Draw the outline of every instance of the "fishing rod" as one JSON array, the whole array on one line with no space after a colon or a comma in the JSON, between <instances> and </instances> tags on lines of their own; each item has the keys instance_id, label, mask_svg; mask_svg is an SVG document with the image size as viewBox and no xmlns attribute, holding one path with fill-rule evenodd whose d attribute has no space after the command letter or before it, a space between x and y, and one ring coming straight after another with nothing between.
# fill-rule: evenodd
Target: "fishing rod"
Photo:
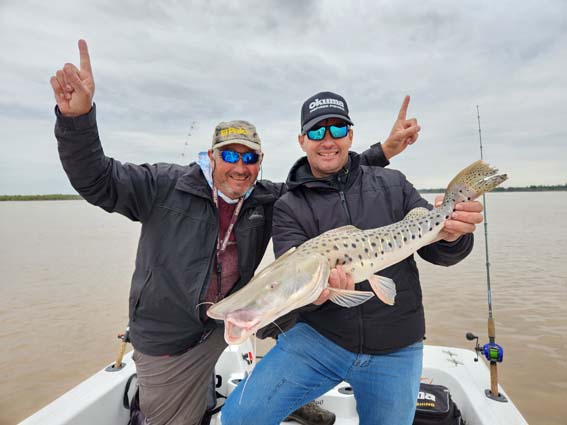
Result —
<instances>
[{"instance_id":1,"label":"fishing rod","mask_svg":"<svg viewBox=\"0 0 567 425\"><path fill-rule=\"evenodd\" d=\"M490 276L490 268L488 244L488 227L486 203L486 194L482 193L485 217L484 218L485 259L488 303L488 322L487 322L489 342L481 347L478 342L478 337L470 332L466 333L466 338L471 341L476 339L476 345L475 350L477 354L475 361L478 361L478 353L483 354L490 364L490 380L491 382L490 389L484 390L487 397L500 402L508 402L507 398L498 391L498 377L497 364L503 361L503 348L494 341L496 340L495 321L493 316L491 287ZM482 136L480 120L479 106L476 104L481 161L483 158L483 153Z\"/></svg>"},{"instance_id":2,"label":"fishing rod","mask_svg":"<svg viewBox=\"0 0 567 425\"><path fill-rule=\"evenodd\" d=\"M119 352L115 363L109 366L105 369L107 372L111 372L118 371L124 368L127 365L122 361L125 354L126 346L130 342L129 335L129 326L127 326L125 332L117 336L121 341Z\"/></svg>"}]
</instances>

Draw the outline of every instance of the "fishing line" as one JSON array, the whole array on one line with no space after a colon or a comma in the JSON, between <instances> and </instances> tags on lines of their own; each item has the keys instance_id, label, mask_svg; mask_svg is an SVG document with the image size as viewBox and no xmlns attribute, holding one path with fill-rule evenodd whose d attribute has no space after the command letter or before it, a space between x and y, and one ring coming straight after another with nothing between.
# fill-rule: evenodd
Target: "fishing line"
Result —
<instances>
[{"instance_id":1,"label":"fishing line","mask_svg":"<svg viewBox=\"0 0 567 425\"><path fill-rule=\"evenodd\" d=\"M241 404L244 393L248 382L255 368L256 362L257 344L257 340L255 337L255 333L251 335L254 337L253 346L252 357L251 362L247 367L250 371L248 374L248 370L245 371L247 375L245 378L245 380L241 394L239 400L239 405Z\"/></svg>"},{"instance_id":2,"label":"fishing line","mask_svg":"<svg viewBox=\"0 0 567 425\"><path fill-rule=\"evenodd\" d=\"M239 404L240 406L247 384L249 379L250 379L253 372L255 370L257 353L257 340L255 337L255 333L251 335L254 337L253 346L253 357L251 361L251 365L247 366L250 370L250 372L246 378L243 387L239 400ZM273 324L279 329L282 335L286 336L286 335L282 328L274 321L275 322L270 322Z\"/></svg>"},{"instance_id":3,"label":"fishing line","mask_svg":"<svg viewBox=\"0 0 567 425\"><path fill-rule=\"evenodd\" d=\"M280 326L274 321L272 322L270 322L274 325L279 329L282 335L286 336L286 334Z\"/></svg>"},{"instance_id":4,"label":"fishing line","mask_svg":"<svg viewBox=\"0 0 567 425\"><path fill-rule=\"evenodd\" d=\"M212 305L215 303L211 302L202 302L197 304L196 303L195 309L197 310L201 305L208 304Z\"/></svg>"}]
</instances>

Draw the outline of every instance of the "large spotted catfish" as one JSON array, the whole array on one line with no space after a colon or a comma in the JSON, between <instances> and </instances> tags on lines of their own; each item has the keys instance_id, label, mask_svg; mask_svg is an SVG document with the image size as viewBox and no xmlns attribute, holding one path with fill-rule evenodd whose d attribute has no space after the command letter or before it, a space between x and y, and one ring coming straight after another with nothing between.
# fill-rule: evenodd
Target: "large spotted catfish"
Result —
<instances>
[{"instance_id":1,"label":"large spotted catfish","mask_svg":"<svg viewBox=\"0 0 567 425\"><path fill-rule=\"evenodd\" d=\"M209 308L207 314L212 318L225 321L225 339L228 344L239 344L262 327L291 311L314 302L328 285L329 270L336 265L342 265L356 283L368 280L373 291L353 291L330 288L330 301L345 307L351 307L361 304L376 295L386 304L393 305L396 293L395 282L375 273L403 260L424 246L436 241L439 233L458 202L477 199L482 193L492 190L508 178L505 174L497 174L498 170L481 161L477 161L462 170L447 186L442 205L431 210L424 208L414 208L399 222L375 229L361 230L353 226L346 226L328 231L290 250L262 270L242 289Z\"/></svg>"}]
</instances>

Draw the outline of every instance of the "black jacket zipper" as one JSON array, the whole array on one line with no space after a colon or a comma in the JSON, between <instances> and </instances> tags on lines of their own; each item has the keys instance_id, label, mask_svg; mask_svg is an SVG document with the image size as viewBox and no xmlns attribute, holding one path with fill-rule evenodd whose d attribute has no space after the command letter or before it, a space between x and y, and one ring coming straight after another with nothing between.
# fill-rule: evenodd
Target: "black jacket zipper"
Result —
<instances>
[{"instance_id":1,"label":"black jacket zipper","mask_svg":"<svg viewBox=\"0 0 567 425\"><path fill-rule=\"evenodd\" d=\"M343 181L342 176L338 176L339 194L343 208L345 211L347 219L349 225L353 225L352 219L346 198L343 190L346 184L346 181L348 178L348 170L345 170L344 179L345 181ZM359 329L359 352L362 352L363 347L364 333L362 313L362 306L356 306Z\"/></svg>"},{"instance_id":2,"label":"black jacket zipper","mask_svg":"<svg viewBox=\"0 0 567 425\"><path fill-rule=\"evenodd\" d=\"M352 221L350 213L346 199L343 191L342 190L338 192L341 199L341 203L345 212L347 217L348 223L350 226L352 223Z\"/></svg>"}]
</instances>

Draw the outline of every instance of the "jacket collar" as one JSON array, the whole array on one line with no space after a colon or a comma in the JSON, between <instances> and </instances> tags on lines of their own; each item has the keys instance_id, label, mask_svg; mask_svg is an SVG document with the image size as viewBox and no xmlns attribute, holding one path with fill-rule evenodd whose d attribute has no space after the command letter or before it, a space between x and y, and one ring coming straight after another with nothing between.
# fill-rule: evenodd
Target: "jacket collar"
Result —
<instances>
[{"instance_id":1,"label":"jacket collar","mask_svg":"<svg viewBox=\"0 0 567 425\"><path fill-rule=\"evenodd\" d=\"M343 190L350 187L356 179L356 177L360 172L360 156L354 152L349 152L347 164L338 172L330 176L323 178L318 178L314 177L306 157L300 158L291 169L286 182L289 190L292 190L298 187L303 186L310 188L332 189L339 190Z\"/></svg>"},{"instance_id":2,"label":"jacket collar","mask_svg":"<svg viewBox=\"0 0 567 425\"><path fill-rule=\"evenodd\" d=\"M212 201L212 193L204 175L203 174L200 167L195 163L191 163L187 168L187 172L183 174L179 177L175 186L175 189L195 195Z\"/></svg>"},{"instance_id":3,"label":"jacket collar","mask_svg":"<svg viewBox=\"0 0 567 425\"><path fill-rule=\"evenodd\" d=\"M196 163L192 163L187 167L188 171L179 177L175 186L175 189L209 200L213 203L212 193L211 189L204 176L199 165ZM254 189L248 198L244 201L244 206L248 207L273 202L278 198L270 191L266 187L261 180L257 181Z\"/></svg>"}]
</instances>

